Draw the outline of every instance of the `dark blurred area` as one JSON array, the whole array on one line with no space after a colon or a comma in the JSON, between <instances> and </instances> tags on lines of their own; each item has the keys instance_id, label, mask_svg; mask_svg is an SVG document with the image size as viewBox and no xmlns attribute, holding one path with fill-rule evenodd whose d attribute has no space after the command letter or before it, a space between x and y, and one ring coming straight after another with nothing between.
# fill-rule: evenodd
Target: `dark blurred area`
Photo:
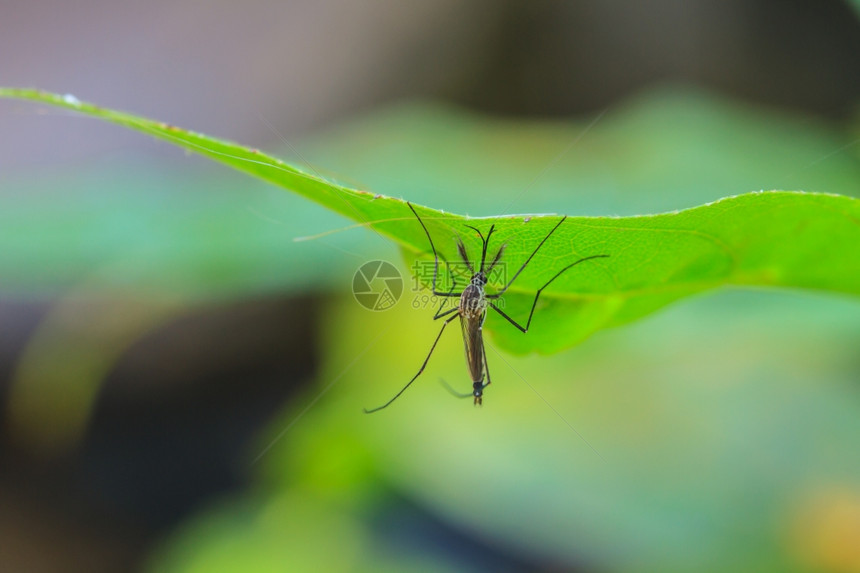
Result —
<instances>
[{"instance_id":1,"label":"dark blurred area","mask_svg":"<svg viewBox=\"0 0 860 573\"><path fill-rule=\"evenodd\" d=\"M3 433L2 468L4 571L92 570L129 570L140 558L150 540L215 494L244 485L248 479L246 450L262 424L313 375L316 364L314 340L317 304L312 296L260 299L183 312L136 339L117 359L103 379L84 436L75 444L21 443L21 435ZM11 375L36 325L51 308L51 301L23 303L6 299L0 306L0 322L3 326L4 397L8 397ZM86 336L105 301L88 302L88 319L64 334L71 338ZM121 313L130 302L125 301L109 310ZM60 388L55 388L63 401L70 396Z\"/></svg>"},{"instance_id":2,"label":"dark blurred area","mask_svg":"<svg viewBox=\"0 0 860 573\"><path fill-rule=\"evenodd\" d=\"M5 0L0 6L0 84L51 90L261 148L279 149L323 136L345 121L409 100L431 100L503 118L548 120L592 116L646 89L666 85L688 85L839 128L854 119L860 99L860 20L852 3L805 0L501 2L268 2L28 3ZM3 413L0 441L0 571L127 571L142 568L156 544L164 542L183 521L208 504L253 486L257 437L280 411L303 408L319 372L323 324L331 299L346 290L356 258L331 266L343 278L303 282L298 262L293 277L228 296L146 297L133 290L107 291L87 288L93 277L31 289L7 288L0 276L0 384ZM0 113L0 206L28 193L55 197L56 189L20 186L32 177L122 181L100 172L106 165L126 165L131 180L155 166L193 173L205 183L187 193L205 198L209 181L274 201L300 201L127 130L19 102L2 101ZM420 504L394 494L373 528L408 545L419 541L446 552L446 560L474 570L576 570L579 565L511 547L501 548L473 530L439 518ZM57 431L40 425L67 402L81 406L67 420L57 413ZM314 219L308 233L345 226L341 220ZM288 241L298 233L287 229L279 256L296 258ZM364 257L378 252L372 238L356 247ZM96 209L82 182L81 209ZM166 211L176 208L169 192L155 206ZM47 409L35 401L55 391ZM49 381L23 391L27 379ZM132 208L118 226L135 219ZM84 391L67 390L78 379ZM581 570L599 570L584 560Z\"/></svg>"}]
</instances>

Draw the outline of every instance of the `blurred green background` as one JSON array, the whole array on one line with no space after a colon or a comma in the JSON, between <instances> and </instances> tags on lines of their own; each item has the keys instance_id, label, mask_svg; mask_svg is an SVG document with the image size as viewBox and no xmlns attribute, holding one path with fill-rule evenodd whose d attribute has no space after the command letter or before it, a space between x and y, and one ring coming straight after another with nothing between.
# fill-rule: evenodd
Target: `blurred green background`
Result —
<instances>
[{"instance_id":1,"label":"blurred green background","mask_svg":"<svg viewBox=\"0 0 860 573\"><path fill-rule=\"evenodd\" d=\"M512 356L494 351L492 330L510 327L491 316L488 358L494 381L480 409L452 398L437 381L468 391L461 339L452 325L420 380L389 409L367 417L361 408L385 402L416 372L440 326L409 279L409 264L392 244L307 201L117 127L28 104L0 101L0 376L3 426L0 436L0 571L860 571L860 303L853 298L798 291L724 291L686 300L629 327L606 331L571 350L551 356ZM860 197L857 107L860 97L860 22L850 2L692 2L427 2L409 9L395 2L111 4L90 0L74 9L56 3L49 12L25 3L4 9L0 34L0 83L49 89L251 145L372 191L470 215L553 212L583 215L629 215L674 210L757 189L822 191ZM370 313L350 293L354 271L372 259L398 265L408 287L394 309Z\"/></svg>"}]
</instances>

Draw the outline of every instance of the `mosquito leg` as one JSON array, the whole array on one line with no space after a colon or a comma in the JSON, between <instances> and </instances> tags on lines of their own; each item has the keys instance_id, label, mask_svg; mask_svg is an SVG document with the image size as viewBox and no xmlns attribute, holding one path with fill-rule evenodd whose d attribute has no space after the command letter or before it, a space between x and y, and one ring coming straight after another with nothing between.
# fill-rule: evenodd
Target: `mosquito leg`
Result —
<instances>
[{"instance_id":1,"label":"mosquito leg","mask_svg":"<svg viewBox=\"0 0 860 573\"><path fill-rule=\"evenodd\" d=\"M450 314L455 311L460 309L458 305L442 312L449 298L443 298L441 303L432 320L436 320ZM457 286L456 279L450 269L450 264L448 267L449 272L449 276L452 282L452 287L450 292L449 290L449 294L453 293Z\"/></svg>"},{"instance_id":2,"label":"mosquito leg","mask_svg":"<svg viewBox=\"0 0 860 573\"><path fill-rule=\"evenodd\" d=\"M454 312L459 311L459 306L455 306L443 312L441 312L441 308L440 306L440 311L437 311L433 318L435 320L442 318L449 315Z\"/></svg>"},{"instance_id":3,"label":"mosquito leg","mask_svg":"<svg viewBox=\"0 0 860 573\"><path fill-rule=\"evenodd\" d=\"M498 313L515 327L524 333L527 333L528 326L524 327L517 323L516 321L501 310L493 303L489 302L489 306Z\"/></svg>"},{"instance_id":4,"label":"mosquito leg","mask_svg":"<svg viewBox=\"0 0 860 573\"><path fill-rule=\"evenodd\" d=\"M452 395L457 398L469 398L473 396L473 392L462 393L458 392L452 387L443 379L440 378L439 381L442 386Z\"/></svg>"},{"instance_id":5,"label":"mosquito leg","mask_svg":"<svg viewBox=\"0 0 860 573\"><path fill-rule=\"evenodd\" d=\"M421 225L427 237L434 255L434 274L432 284L432 293L437 296L449 297L460 296L460 294L456 294L452 292L447 293L437 292L437 283L439 267L439 257L431 237L423 221L417 213L411 203L407 202L407 204Z\"/></svg>"},{"instance_id":6,"label":"mosquito leg","mask_svg":"<svg viewBox=\"0 0 860 573\"><path fill-rule=\"evenodd\" d=\"M447 325L452 321L459 316L457 313L444 321L443 325L434 341L428 354L417 373L413 377L403 388L386 403L378 407L370 409L365 408L364 412L369 414L383 409L387 407L399 397L418 377L424 370L433 352Z\"/></svg>"},{"instance_id":7,"label":"mosquito leg","mask_svg":"<svg viewBox=\"0 0 860 573\"><path fill-rule=\"evenodd\" d=\"M580 259L564 268L555 275L536 292L526 325L522 326L499 308L492 302L488 301L488 305L514 326L524 333L528 331L536 306L537 302L542 291L546 288L563 273L579 263L592 259L609 257L609 255L594 255ZM493 298L497 298L495 295Z\"/></svg>"},{"instance_id":8,"label":"mosquito leg","mask_svg":"<svg viewBox=\"0 0 860 573\"><path fill-rule=\"evenodd\" d=\"M567 216L564 216L543 239L520 268L502 289L493 295L488 295L488 298L499 298L511 285L525 268L538 251L542 246L562 223L566 220Z\"/></svg>"},{"instance_id":9,"label":"mosquito leg","mask_svg":"<svg viewBox=\"0 0 860 573\"><path fill-rule=\"evenodd\" d=\"M491 380L490 375L487 359L487 355L484 342L482 337L481 341L484 361L484 366L487 378L487 382L481 388L485 388L491 384Z\"/></svg>"}]
</instances>

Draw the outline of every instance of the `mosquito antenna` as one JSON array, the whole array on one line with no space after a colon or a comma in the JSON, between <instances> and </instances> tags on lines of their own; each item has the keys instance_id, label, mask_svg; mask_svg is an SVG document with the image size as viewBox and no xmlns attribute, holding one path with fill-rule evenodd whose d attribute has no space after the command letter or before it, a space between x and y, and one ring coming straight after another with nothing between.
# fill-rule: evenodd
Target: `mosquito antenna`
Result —
<instances>
[{"instance_id":1,"label":"mosquito antenna","mask_svg":"<svg viewBox=\"0 0 860 573\"><path fill-rule=\"evenodd\" d=\"M489 244L490 238L495 229L495 225L491 225L491 226L487 234L486 240L484 242L482 248L481 271L483 273L485 269L485 264L487 251Z\"/></svg>"},{"instance_id":2,"label":"mosquito antenna","mask_svg":"<svg viewBox=\"0 0 860 573\"><path fill-rule=\"evenodd\" d=\"M497 265L501 258L506 247L506 244L502 244L496 254L493 260L487 269L487 274L490 274L495 266Z\"/></svg>"},{"instance_id":3,"label":"mosquito antenna","mask_svg":"<svg viewBox=\"0 0 860 573\"><path fill-rule=\"evenodd\" d=\"M466 248L461 238L457 234L457 247L460 255L463 262L467 267L470 273L474 274L474 270L470 261L467 254Z\"/></svg>"},{"instance_id":4,"label":"mosquito antenna","mask_svg":"<svg viewBox=\"0 0 860 573\"><path fill-rule=\"evenodd\" d=\"M482 242L482 255L481 259L480 272L484 272L485 263L488 243L491 235L494 230L494 225L491 226L489 230L486 239L483 235L480 230L473 226L469 225L463 225L473 230L477 233L480 238Z\"/></svg>"},{"instance_id":5,"label":"mosquito antenna","mask_svg":"<svg viewBox=\"0 0 860 573\"><path fill-rule=\"evenodd\" d=\"M466 224L464 226L475 231L478 235L482 241L482 244L485 240L483 235L479 229L473 226Z\"/></svg>"}]
</instances>

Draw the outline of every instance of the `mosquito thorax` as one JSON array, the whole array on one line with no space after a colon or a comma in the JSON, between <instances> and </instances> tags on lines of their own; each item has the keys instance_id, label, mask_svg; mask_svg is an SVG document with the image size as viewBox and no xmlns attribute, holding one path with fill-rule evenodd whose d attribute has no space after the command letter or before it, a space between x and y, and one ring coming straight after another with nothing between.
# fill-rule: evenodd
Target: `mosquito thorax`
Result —
<instances>
[{"instance_id":1,"label":"mosquito thorax","mask_svg":"<svg viewBox=\"0 0 860 573\"><path fill-rule=\"evenodd\" d=\"M481 319L486 311L487 303L485 295L484 286L486 283L486 276L482 273L476 273L472 278L469 285L463 291L460 297L459 307L461 316L468 319Z\"/></svg>"}]
</instances>

